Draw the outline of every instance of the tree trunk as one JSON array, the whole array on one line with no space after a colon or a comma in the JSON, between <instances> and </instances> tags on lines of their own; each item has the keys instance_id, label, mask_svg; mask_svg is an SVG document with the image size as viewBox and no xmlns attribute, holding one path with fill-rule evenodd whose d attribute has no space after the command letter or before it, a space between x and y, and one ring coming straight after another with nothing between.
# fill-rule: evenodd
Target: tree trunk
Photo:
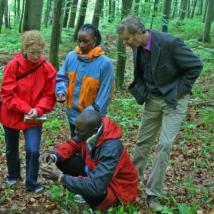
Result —
<instances>
[{"instance_id":1,"label":"tree trunk","mask_svg":"<svg viewBox=\"0 0 214 214\"><path fill-rule=\"evenodd\" d=\"M197 15L201 16L203 13L203 4L204 0L200 0L199 3L199 5Z\"/></svg>"},{"instance_id":2,"label":"tree trunk","mask_svg":"<svg viewBox=\"0 0 214 214\"><path fill-rule=\"evenodd\" d=\"M19 21L20 17L20 13L21 14L20 10L21 8L21 4L20 0L17 0L17 17Z\"/></svg>"},{"instance_id":3,"label":"tree trunk","mask_svg":"<svg viewBox=\"0 0 214 214\"><path fill-rule=\"evenodd\" d=\"M134 9L134 13L137 17L138 16L140 3L140 0L135 0Z\"/></svg>"},{"instance_id":4,"label":"tree trunk","mask_svg":"<svg viewBox=\"0 0 214 214\"><path fill-rule=\"evenodd\" d=\"M96 3L94 12L92 21L92 25L94 25L97 29L99 25L100 16L101 18L101 13L103 8L104 2L104 0L96 0Z\"/></svg>"},{"instance_id":5,"label":"tree trunk","mask_svg":"<svg viewBox=\"0 0 214 214\"><path fill-rule=\"evenodd\" d=\"M58 63L58 53L60 40L61 30L62 29L61 26L62 22L61 22L63 14L63 10L62 8L64 4L64 1L62 0L55 0L54 3L54 13L53 22L51 38L50 50L49 57L50 61L58 71L59 66Z\"/></svg>"},{"instance_id":6,"label":"tree trunk","mask_svg":"<svg viewBox=\"0 0 214 214\"><path fill-rule=\"evenodd\" d=\"M195 17L194 16L195 10L197 4L197 0L194 0L193 5L192 11L190 17L191 18Z\"/></svg>"},{"instance_id":7,"label":"tree trunk","mask_svg":"<svg viewBox=\"0 0 214 214\"><path fill-rule=\"evenodd\" d=\"M205 5L204 13L203 18L203 24L205 21L208 8L208 4L209 0L206 0Z\"/></svg>"},{"instance_id":8,"label":"tree trunk","mask_svg":"<svg viewBox=\"0 0 214 214\"><path fill-rule=\"evenodd\" d=\"M4 12L4 16L5 24L5 28L9 28L10 29L9 15L8 6L8 0L6 0L6 4Z\"/></svg>"},{"instance_id":9,"label":"tree trunk","mask_svg":"<svg viewBox=\"0 0 214 214\"><path fill-rule=\"evenodd\" d=\"M177 14L178 5L177 7L178 3L177 0L174 0L173 10L172 17L173 18L175 18Z\"/></svg>"},{"instance_id":10,"label":"tree trunk","mask_svg":"<svg viewBox=\"0 0 214 214\"><path fill-rule=\"evenodd\" d=\"M76 16L77 10L78 0L73 0L70 10L70 15L69 22L68 26L71 28L73 28L75 23Z\"/></svg>"},{"instance_id":11,"label":"tree trunk","mask_svg":"<svg viewBox=\"0 0 214 214\"><path fill-rule=\"evenodd\" d=\"M110 24L113 20L112 19L112 5L111 7L112 3L112 0L108 0L108 21Z\"/></svg>"},{"instance_id":12,"label":"tree trunk","mask_svg":"<svg viewBox=\"0 0 214 214\"><path fill-rule=\"evenodd\" d=\"M187 10L187 6L188 0L183 0L181 7L180 17L180 21L183 21L186 15Z\"/></svg>"},{"instance_id":13,"label":"tree trunk","mask_svg":"<svg viewBox=\"0 0 214 214\"><path fill-rule=\"evenodd\" d=\"M23 31L32 30L40 30L41 23L41 19L42 11L43 0L26 0L25 6L25 10L23 24Z\"/></svg>"},{"instance_id":14,"label":"tree trunk","mask_svg":"<svg viewBox=\"0 0 214 214\"><path fill-rule=\"evenodd\" d=\"M19 24L19 33L23 32L23 20L25 8L25 0L23 0L22 5L22 10L20 19Z\"/></svg>"},{"instance_id":15,"label":"tree trunk","mask_svg":"<svg viewBox=\"0 0 214 214\"><path fill-rule=\"evenodd\" d=\"M154 17L155 17L158 11L158 6L159 0L155 0L154 2L153 9L152 19L151 22L150 29L152 29Z\"/></svg>"},{"instance_id":16,"label":"tree trunk","mask_svg":"<svg viewBox=\"0 0 214 214\"><path fill-rule=\"evenodd\" d=\"M117 43L117 52L118 56L117 60L116 75L116 80L115 78L116 86L117 90L121 89L124 83L125 68L126 60L126 50L125 46L121 37L119 36ZM132 7L132 4L133 0L122 0L122 19L129 14L130 11Z\"/></svg>"},{"instance_id":17,"label":"tree trunk","mask_svg":"<svg viewBox=\"0 0 214 214\"><path fill-rule=\"evenodd\" d=\"M71 6L71 0L67 0L66 4L65 5L65 9L63 21L63 26L65 29L68 25L69 13Z\"/></svg>"},{"instance_id":18,"label":"tree trunk","mask_svg":"<svg viewBox=\"0 0 214 214\"><path fill-rule=\"evenodd\" d=\"M48 26L49 19L50 17L50 13L52 5L52 0L47 0L46 6L46 10L44 16L44 23L46 29Z\"/></svg>"},{"instance_id":19,"label":"tree trunk","mask_svg":"<svg viewBox=\"0 0 214 214\"><path fill-rule=\"evenodd\" d=\"M115 18L116 6L116 0L112 0L112 22Z\"/></svg>"},{"instance_id":20,"label":"tree trunk","mask_svg":"<svg viewBox=\"0 0 214 214\"><path fill-rule=\"evenodd\" d=\"M81 0L80 10L79 11L77 23L75 27L74 33L73 36L73 41L76 41L78 32L80 28L84 23L86 12L87 8L88 0Z\"/></svg>"},{"instance_id":21,"label":"tree trunk","mask_svg":"<svg viewBox=\"0 0 214 214\"><path fill-rule=\"evenodd\" d=\"M164 32L168 32L168 23L170 15L171 4L171 0L165 0L164 3L163 8L163 12L162 27L162 31Z\"/></svg>"},{"instance_id":22,"label":"tree trunk","mask_svg":"<svg viewBox=\"0 0 214 214\"><path fill-rule=\"evenodd\" d=\"M6 5L6 0L0 0L0 32L1 34L1 30L3 21L3 16L5 11Z\"/></svg>"},{"instance_id":23,"label":"tree trunk","mask_svg":"<svg viewBox=\"0 0 214 214\"><path fill-rule=\"evenodd\" d=\"M210 36L211 24L213 19L214 7L214 2L213 0L209 0L208 5L208 9L207 11L205 23L203 35L203 42L210 42Z\"/></svg>"}]
</instances>

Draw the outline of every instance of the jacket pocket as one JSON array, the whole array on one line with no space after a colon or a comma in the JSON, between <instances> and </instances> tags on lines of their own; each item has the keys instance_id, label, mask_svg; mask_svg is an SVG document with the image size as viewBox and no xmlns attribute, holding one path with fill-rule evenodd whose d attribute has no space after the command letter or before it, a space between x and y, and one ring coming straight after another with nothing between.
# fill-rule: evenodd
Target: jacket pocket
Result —
<instances>
[{"instance_id":1,"label":"jacket pocket","mask_svg":"<svg viewBox=\"0 0 214 214\"><path fill-rule=\"evenodd\" d=\"M81 88L80 93L78 105L79 110L81 111L87 107L88 106L94 103L96 99L99 90L100 84L100 80L98 80L94 78L86 76L84 76L83 79Z\"/></svg>"},{"instance_id":2,"label":"jacket pocket","mask_svg":"<svg viewBox=\"0 0 214 214\"><path fill-rule=\"evenodd\" d=\"M144 84L140 82L132 82L128 88L128 91L133 95L137 102L137 103L141 105L147 100L148 94L145 84Z\"/></svg>"}]
</instances>

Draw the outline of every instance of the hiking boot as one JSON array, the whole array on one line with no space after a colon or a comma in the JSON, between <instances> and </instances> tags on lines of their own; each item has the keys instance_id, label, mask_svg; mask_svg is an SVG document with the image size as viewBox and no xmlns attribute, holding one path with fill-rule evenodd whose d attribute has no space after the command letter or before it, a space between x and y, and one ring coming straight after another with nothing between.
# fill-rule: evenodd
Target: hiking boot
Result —
<instances>
[{"instance_id":1,"label":"hiking boot","mask_svg":"<svg viewBox=\"0 0 214 214\"><path fill-rule=\"evenodd\" d=\"M147 196L147 203L149 208L153 210L156 210L159 206L160 208L161 204L157 196Z\"/></svg>"}]
</instances>

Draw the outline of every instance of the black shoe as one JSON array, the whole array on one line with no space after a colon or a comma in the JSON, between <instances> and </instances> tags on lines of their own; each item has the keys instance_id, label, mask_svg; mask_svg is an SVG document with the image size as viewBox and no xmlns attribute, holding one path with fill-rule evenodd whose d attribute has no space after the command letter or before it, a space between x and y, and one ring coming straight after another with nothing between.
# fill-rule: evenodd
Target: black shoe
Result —
<instances>
[{"instance_id":1,"label":"black shoe","mask_svg":"<svg viewBox=\"0 0 214 214\"><path fill-rule=\"evenodd\" d=\"M36 193L40 193L44 192L44 187L40 185L38 185L38 186L32 189L33 188L27 188L27 192L28 191Z\"/></svg>"}]
</instances>

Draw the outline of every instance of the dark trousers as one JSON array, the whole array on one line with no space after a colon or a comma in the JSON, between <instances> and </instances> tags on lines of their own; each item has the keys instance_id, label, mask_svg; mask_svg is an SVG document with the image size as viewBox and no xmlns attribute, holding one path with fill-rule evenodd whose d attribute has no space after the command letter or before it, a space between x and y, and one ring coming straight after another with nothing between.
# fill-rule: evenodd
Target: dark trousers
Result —
<instances>
[{"instance_id":1,"label":"dark trousers","mask_svg":"<svg viewBox=\"0 0 214 214\"><path fill-rule=\"evenodd\" d=\"M25 140L26 162L26 187L30 190L34 190L39 185L37 182L39 167L39 154L41 139L41 134L42 128L43 127L40 126L36 127L32 127L27 129L23 131ZM21 178L20 169L19 147L19 136L20 130L4 127L5 134L6 150L6 154L8 173L8 179L14 179Z\"/></svg>"},{"instance_id":2,"label":"dark trousers","mask_svg":"<svg viewBox=\"0 0 214 214\"><path fill-rule=\"evenodd\" d=\"M71 138L73 138L75 135L75 125L74 125L71 123L69 123L70 127Z\"/></svg>"},{"instance_id":3,"label":"dark trousers","mask_svg":"<svg viewBox=\"0 0 214 214\"><path fill-rule=\"evenodd\" d=\"M64 174L67 174L73 176L86 176L84 168L85 168L85 164L83 159L80 153L78 153L74 155L69 159L67 160L62 162L58 161L56 165ZM93 210L94 209L105 199L106 194L96 197L91 197L82 195L82 196L90 206Z\"/></svg>"}]
</instances>

